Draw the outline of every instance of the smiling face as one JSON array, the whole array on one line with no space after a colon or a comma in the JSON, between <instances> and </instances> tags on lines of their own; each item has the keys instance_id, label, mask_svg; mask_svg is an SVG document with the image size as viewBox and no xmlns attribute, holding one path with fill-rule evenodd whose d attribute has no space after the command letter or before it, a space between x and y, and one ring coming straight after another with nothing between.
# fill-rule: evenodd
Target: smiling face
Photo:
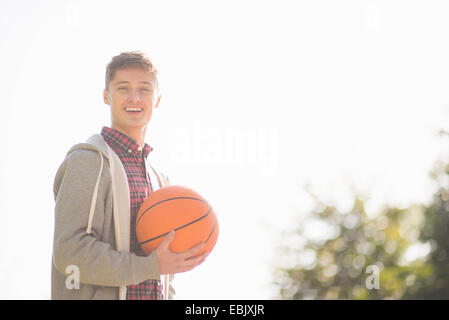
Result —
<instances>
[{"instance_id":1,"label":"smiling face","mask_svg":"<svg viewBox=\"0 0 449 320\"><path fill-rule=\"evenodd\" d=\"M141 68L129 67L128 68L120 69L115 72L114 78L110 81L107 89L103 91L104 102L111 106L111 127L135 139L139 143L143 142L138 137L145 135L146 128L152 116L153 108L159 107L160 97L155 76L151 73Z\"/></svg>"}]
</instances>

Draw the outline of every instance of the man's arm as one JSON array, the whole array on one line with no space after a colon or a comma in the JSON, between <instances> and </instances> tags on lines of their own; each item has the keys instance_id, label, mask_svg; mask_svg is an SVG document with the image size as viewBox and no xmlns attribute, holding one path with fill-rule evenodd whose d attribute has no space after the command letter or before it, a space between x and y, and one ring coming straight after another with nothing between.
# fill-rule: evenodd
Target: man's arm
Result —
<instances>
[{"instance_id":1,"label":"man's arm","mask_svg":"<svg viewBox=\"0 0 449 320\"><path fill-rule=\"evenodd\" d=\"M110 244L99 239L102 232L106 210L108 205L106 200L111 180L108 166L103 166L91 231L90 235L86 232L89 209L95 184L100 168L100 155L96 152L85 150L79 150L72 153L58 171L56 186L57 192L55 210L55 225L53 254L55 267L63 274L68 265L74 265L79 268L80 282L93 285L106 286L121 286L139 283L148 279L160 279L159 265L155 251L147 257L140 257L127 252L119 252Z\"/></svg>"}]
</instances>

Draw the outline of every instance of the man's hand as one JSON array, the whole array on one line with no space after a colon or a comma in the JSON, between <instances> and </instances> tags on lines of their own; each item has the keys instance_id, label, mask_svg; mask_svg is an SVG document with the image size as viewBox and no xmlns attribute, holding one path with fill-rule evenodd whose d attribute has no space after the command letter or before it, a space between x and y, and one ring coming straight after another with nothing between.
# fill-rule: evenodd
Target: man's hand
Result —
<instances>
[{"instance_id":1,"label":"man's hand","mask_svg":"<svg viewBox=\"0 0 449 320\"><path fill-rule=\"evenodd\" d=\"M161 274L173 274L188 271L194 268L203 262L204 262L207 252L202 253L199 256L193 257L196 253L204 247L204 242L190 249L183 252L179 253L172 252L169 248L170 243L173 241L176 232L172 230L164 239L156 250L156 256L158 260L159 266L159 270Z\"/></svg>"}]
</instances>

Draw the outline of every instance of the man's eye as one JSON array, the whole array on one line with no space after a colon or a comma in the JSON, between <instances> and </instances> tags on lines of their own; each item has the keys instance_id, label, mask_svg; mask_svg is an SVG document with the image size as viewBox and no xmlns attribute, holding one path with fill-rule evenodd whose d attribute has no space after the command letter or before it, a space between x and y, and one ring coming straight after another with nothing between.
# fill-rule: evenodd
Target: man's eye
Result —
<instances>
[{"instance_id":1,"label":"man's eye","mask_svg":"<svg viewBox=\"0 0 449 320\"><path fill-rule=\"evenodd\" d=\"M118 90L125 90L128 88L124 87L119 87Z\"/></svg>"},{"instance_id":2,"label":"man's eye","mask_svg":"<svg viewBox=\"0 0 449 320\"><path fill-rule=\"evenodd\" d=\"M151 90L148 88L142 88L143 92L144 91L150 92Z\"/></svg>"}]
</instances>

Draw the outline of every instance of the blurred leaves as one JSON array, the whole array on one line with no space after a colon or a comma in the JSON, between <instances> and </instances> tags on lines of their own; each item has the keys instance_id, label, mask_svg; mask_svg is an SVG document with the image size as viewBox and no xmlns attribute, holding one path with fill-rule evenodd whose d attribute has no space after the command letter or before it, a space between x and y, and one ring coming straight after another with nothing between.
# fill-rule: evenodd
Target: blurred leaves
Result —
<instances>
[{"instance_id":1,"label":"blurred leaves","mask_svg":"<svg viewBox=\"0 0 449 320\"><path fill-rule=\"evenodd\" d=\"M449 164L438 163L431 175L438 187L431 203L427 205L412 205L407 208L384 207L377 214L368 216L365 210L366 202L364 197L355 195L352 209L342 212L330 204L323 203L316 195L311 194L316 203L315 208L293 231L284 234L284 243L280 248L279 265L274 272L274 283L278 286L280 298L287 299L449 299ZM366 284L368 277L367 266L377 266L380 273L380 288L369 289Z\"/></svg>"}]
</instances>

